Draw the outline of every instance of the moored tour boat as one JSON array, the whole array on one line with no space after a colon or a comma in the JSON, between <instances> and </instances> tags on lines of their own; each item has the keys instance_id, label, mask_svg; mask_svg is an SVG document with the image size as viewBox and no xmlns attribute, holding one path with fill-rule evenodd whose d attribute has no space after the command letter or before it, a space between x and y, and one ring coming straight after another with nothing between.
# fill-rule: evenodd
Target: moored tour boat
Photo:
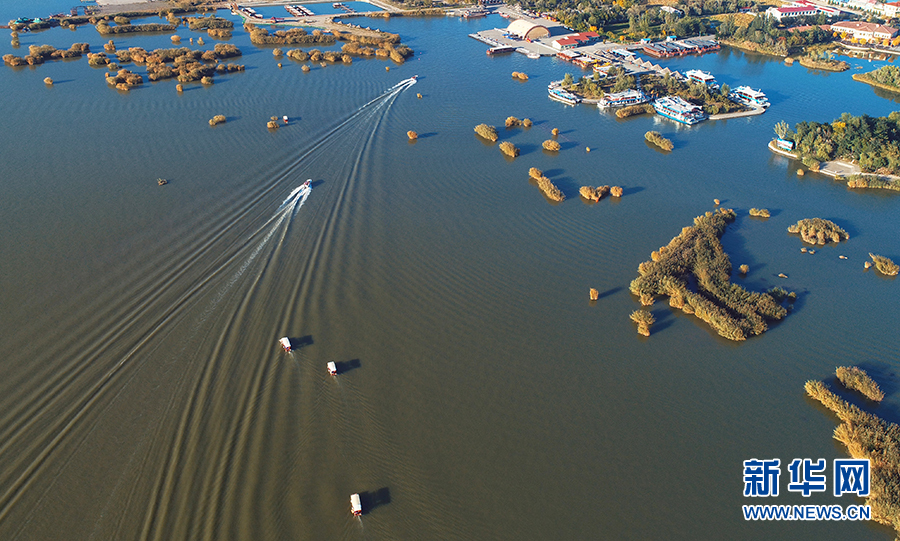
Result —
<instances>
[{"instance_id":1,"label":"moored tour boat","mask_svg":"<svg viewBox=\"0 0 900 541\"><path fill-rule=\"evenodd\" d=\"M548 93L550 98L557 100L570 105L575 105L581 102L581 98L577 96L558 87L548 88Z\"/></svg>"},{"instance_id":2,"label":"moored tour boat","mask_svg":"<svg viewBox=\"0 0 900 541\"><path fill-rule=\"evenodd\" d=\"M769 107L770 104L765 94L760 90L754 90L747 86L740 86L734 89L733 89L730 96L743 104L764 108Z\"/></svg>"},{"instance_id":3,"label":"moored tour boat","mask_svg":"<svg viewBox=\"0 0 900 541\"><path fill-rule=\"evenodd\" d=\"M714 76L708 72L700 70L689 70L684 73L690 82L705 85L711 89L718 89L719 85L715 80Z\"/></svg>"},{"instance_id":4,"label":"moored tour boat","mask_svg":"<svg viewBox=\"0 0 900 541\"><path fill-rule=\"evenodd\" d=\"M649 97L639 90L632 89L621 92L606 94L598 102L598 108L621 107L649 102Z\"/></svg>"},{"instance_id":5,"label":"moored tour boat","mask_svg":"<svg viewBox=\"0 0 900 541\"><path fill-rule=\"evenodd\" d=\"M707 119L707 115L703 111L701 107L691 104L676 96L667 96L653 101L652 105L658 114L667 118L689 125L695 124Z\"/></svg>"}]
</instances>

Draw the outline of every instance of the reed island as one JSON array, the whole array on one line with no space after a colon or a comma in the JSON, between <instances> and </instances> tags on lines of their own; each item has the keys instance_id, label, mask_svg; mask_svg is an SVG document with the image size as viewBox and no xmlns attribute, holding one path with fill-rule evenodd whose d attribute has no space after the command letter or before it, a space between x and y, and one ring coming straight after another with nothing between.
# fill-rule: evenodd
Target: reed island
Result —
<instances>
[{"instance_id":1,"label":"reed island","mask_svg":"<svg viewBox=\"0 0 900 541\"><path fill-rule=\"evenodd\" d=\"M870 459L870 494L866 499L866 504L871 506L872 519L881 524L893 527L896 533L900 536L900 426L885 420L849 402L834 392L823 381L811 380L804 385L807 394L830 410L837 416L840 423L833 433L834 439L842 443L853 459ZM878 385L862 370L856 367L839 367L836 372L838 379L849 393L858 393L877 404L884 395Z\"/></svg>"},{"instance_id":2,"label":"reed island","mask_svg":"<svg viewBox=\"0 0 900 541\"><path fill-rule=\"evenodd\" d=\"M777 287L762 293L749 291L730 281L731 263L719 240L726 228L737 217L733 210L720 208L695 218L692 226L686 227L666 245L651 253L651 259L638 265L639 276L630 283L630 290L644 306L651 306L659 296L669 296L669 306L694 315L708 324L721 336L731 340L744 340L751 336L762 334L768 329L768 322L783 319L788 313L781 303L786 299L792 302L797 296Z\"/></svg>"}]
</instances>

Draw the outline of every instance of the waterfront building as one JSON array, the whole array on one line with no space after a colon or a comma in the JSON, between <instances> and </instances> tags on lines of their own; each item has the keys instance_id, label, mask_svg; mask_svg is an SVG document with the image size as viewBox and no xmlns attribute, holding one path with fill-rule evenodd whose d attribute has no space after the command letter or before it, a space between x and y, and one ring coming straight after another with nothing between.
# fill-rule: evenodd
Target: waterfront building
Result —
<instances>
[{"instance_id":1,"label":"waterfront building","mask_svg":"<svg viewBox=\"0 0 900 541\"><path fill-rule=\"evenodd\" d=\"M831 25L832 30L849 36L857 39L878 40L890 39L898 35L898 30L895 28L875 23L871 23L858 21L841 21Z\"/></svg>"},{"instance_id":2,"label":"waterfront building","mask_svg":"<svg viewBox=\"0 0 900 541\"><path fill-rule=\"evenodd\" d=\"M551 43L553 47L558 50L564 50L576 47L587 45L596 41L599 39L599 35L595 32L582 32L576 34L568 35L555 40Z\"/></svg>"},{"instance_id":3,"label":"waterfront building","mask_svg":"<svg viewBox=\"0 0 900 541\"><path fill-rule=\"evenodd\" d=\"M508 33L520 39L529 40L534 40L550 36L549 30L544 26L521 19L517 19L511 23L507 29Z\"/></svg>"},{"instance_id":4,"label":"waterfront building","mask_svg":"<svg viewBox=\"0 0 900 541\"><path fill-rule=\"evenodd\" d=\"M840 16L841 12L839 9L819 5L806 0L799 0L777 7L771 7L766 11L766 15L770 16L779 21L788 18L807 16L814 16L821 13L830 18L835 18Z\"/></svg>"}]
</instances>

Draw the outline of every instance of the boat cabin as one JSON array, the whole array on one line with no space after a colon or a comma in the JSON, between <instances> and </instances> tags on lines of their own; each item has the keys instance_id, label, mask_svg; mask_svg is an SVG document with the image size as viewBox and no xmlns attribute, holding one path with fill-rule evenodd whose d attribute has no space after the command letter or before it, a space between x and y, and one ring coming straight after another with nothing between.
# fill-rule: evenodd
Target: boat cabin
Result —
<instances>
[{"instance_id":1,"label":"boat cabin","mask_svg":"<svg viewBox=\"0 0 900 541\"><path fill-rule=\"evenodd\" d=\"M282 337L279 341L281 345L285 352L289 352L293 349L292 348L290 341L288 337Z\"/></svg>"},{"instance_id":2,"label":"boat cabin","mask_svg":"<svg viewBox=\"0 0 900 541\"><path fill-rule=\"evenodd\" d=\"M358 516L362 515L362 508L359 493L350 495L351 511L354 516Z\"/></svg>"}]
</instances>

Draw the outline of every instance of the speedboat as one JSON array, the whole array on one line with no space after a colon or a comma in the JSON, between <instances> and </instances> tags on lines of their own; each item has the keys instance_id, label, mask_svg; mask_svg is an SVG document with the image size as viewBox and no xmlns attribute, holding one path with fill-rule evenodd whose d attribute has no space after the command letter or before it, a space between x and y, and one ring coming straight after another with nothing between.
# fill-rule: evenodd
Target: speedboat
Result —
<instances>
[{"instance_id":1,"label":"speedboat","mask_svg":"<svg viewBox=\"0 0 900 541\"><path fill-rule=\"evenodd\" d=\"M287 337L282 337L279 341L281 345L285 352L291 352L292 347L291 346L290 339Z\"/></svg>"}]
</instances>

